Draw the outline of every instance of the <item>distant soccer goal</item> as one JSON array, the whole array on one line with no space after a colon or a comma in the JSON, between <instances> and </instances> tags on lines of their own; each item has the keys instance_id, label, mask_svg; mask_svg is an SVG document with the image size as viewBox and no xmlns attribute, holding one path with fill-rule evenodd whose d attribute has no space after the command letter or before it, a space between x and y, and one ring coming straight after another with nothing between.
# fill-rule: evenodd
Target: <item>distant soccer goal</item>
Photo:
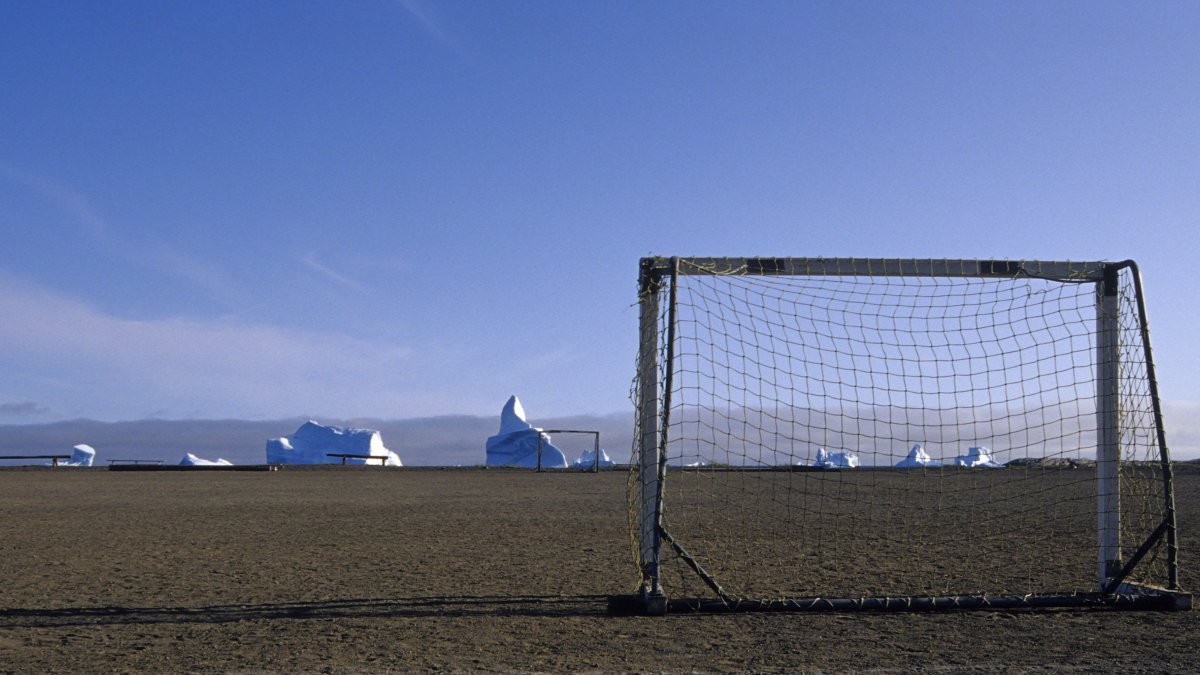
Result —
<instances>
[{"instance_id":1,"label":"distant soccer goal","mask_svg":"<svg viewBox=\"0 0 1200 675\"><path fill-rule=\"evenodd\" d=\"M640 267L640 348L633 394L637 412L630 485L630 523L646 611L778 609L917 609L1037 606L1190 607L1192 597L1181 590L1170 463L1155 379L1140 277L1135 263L787 258L645 258Z\"/></svg>"}]
</instances>

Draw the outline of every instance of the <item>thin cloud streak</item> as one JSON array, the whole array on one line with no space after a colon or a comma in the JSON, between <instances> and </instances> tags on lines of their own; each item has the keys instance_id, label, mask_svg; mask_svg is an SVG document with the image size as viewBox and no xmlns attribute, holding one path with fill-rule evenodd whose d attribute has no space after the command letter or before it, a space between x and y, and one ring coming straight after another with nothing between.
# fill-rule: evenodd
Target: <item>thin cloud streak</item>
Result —
<instances>
[{"instance_id":1,"label":"thin cloud streak","mask_svg":"<svg viewBox=\"0 0 1200 675\"><path fill-rule=\"evenodd\" d=\"M227 307L238 307L244 304L245 292L233 280L230 274L220 267L187 255L166 243L147 248L147 256L139 256L136 252L130 251L124 256L131 260L150 266L158 272L177 278L205 293L210 298Z\"/></svg>"},{"instance_id":2,"label":"thin cloud streak","mask_svg":"<svg viewBox=\"0 0 1200 675\"><path fill-rule=\"evenodd\" d=\"M152 270L178 279L205 293L214 300L229 307L237 307L243 304L244 290L237 286L226 271L216 266L188 256L166 243L147 245L132 245L116 235L109 222L87 196L70 186L13 166L0 161L0 174L38 194L72 216L87 236L97 243L103 245L103 250L113 257L133 265Z\"/></svg>"},{"instance_id":3,"label":"thin cloud streak","mask_svg":"<svg viewBox=\"0 0 1200 675\"><path fill-rule=\"evenodd\" d=\"M18 168L0 161L0 174L49 200L64 211L72 215L89 236L97 240L105 240L109 235L110 229L105 219L86 196L69 186Z\"/></svg>"},{"instance_id":4,"label":"thin cloud streak","mask_svg":"<svg viewBox=\"0 0 1200 675\"><path fill-rule=\"evenodd\" d=\"M367 289L362 283L349 278L341 274L317 260L315 253L310 253L300 258L300 262L306 267L318 273L328 280L344 288L360 292Z\"/></svg>"},{"instance_id":5,"label":"thin cloud streak","mask_svg":"<svg viewBox=\"0 0 1200 675\"><path fill-rule=\"evenodd\" d=\"M52 372L66 383L68 397L95 397L90 403L103 410L111 403L107 391L139 389L176 414L198 408L234 417L294 414L303 410L344 416L393 414L394 410L419 410L396 389L415 354L408 348L370 342L335 333L300 332L268 325L189 318L131 320L113 317L76 300L0 277L0 314L20 319L0 322L0 348L6 360ZM147 411L106 409L106 417L138 417Z\"/></svg>"},{"instance_id":6,"label":"thin cloud streak","mask_svg":"<svg viewBox=\"0 0 1200 675\"><path fill-rule=\"evenodd\" d=\"M429 3L422 0L397 0L397 4L420 23L427 33L445 46L453 47L457 46L450 34L446 31L441 22L436 16Z\"/></svg>"},{"instance_id":7,"label":"thin cloud streak","mask_svg":"<svg viewBox=\"0 0 1200 675\"><path fill-rule=\"evenodd\" d=\"M523 369L537 370L561 367L579 358L579 351L572 345L562 344L553 349L523 358L518 361L518 368Z\"/></svg>"}]
</instances>

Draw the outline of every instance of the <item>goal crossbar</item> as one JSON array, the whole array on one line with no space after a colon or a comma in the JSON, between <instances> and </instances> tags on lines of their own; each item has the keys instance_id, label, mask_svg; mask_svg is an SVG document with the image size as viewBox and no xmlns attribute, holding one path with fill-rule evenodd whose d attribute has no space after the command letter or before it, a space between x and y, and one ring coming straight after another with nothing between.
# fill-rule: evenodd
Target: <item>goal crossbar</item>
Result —
<instances>
[{"instance_id":1,"label":"goal crossbar","mask_svg":"<svg viewBox=\"0 0 1200 675\"><path fill-rule=\"evenodd\" d=\"M1103 281L1105 269L1112 263L1098 262L983 260L975 259L804 258L754 257L706 257L684 258L651 257L642 259L642 276L646 280L673 275L827 276L902 277L940 277L1011 278L1024 276L1041 279L1078 282Z\"/></svg>"}]
</instances>

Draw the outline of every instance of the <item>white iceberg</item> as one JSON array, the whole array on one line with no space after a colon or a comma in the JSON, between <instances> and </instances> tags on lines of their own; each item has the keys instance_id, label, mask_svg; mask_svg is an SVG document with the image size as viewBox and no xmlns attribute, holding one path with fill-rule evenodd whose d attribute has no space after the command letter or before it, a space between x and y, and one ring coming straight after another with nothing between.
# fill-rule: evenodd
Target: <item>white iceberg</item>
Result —
<instances>
[{"instance_id":1,"label":"white iceberg","mask_svg":"<svg viewBox=\"0 0 1200 675\"><path fill-rule=\"evenodd\" d=\"M528 423L521 403L514 394L506 403L501 414L501 421L499 433L488 438L485 445L487 466L516 466L530 468L538 468L538 442L541 438L541 467L546 468L567 468L568 465L565 454L551 443L550 437Z\"/></svg>"},{"instance_id":2,"label":"white iceberg","mask_svg":"<svg viewBox=\"0 0 1200 675\"><path fill-rule=\"evenodd\" d=\"M78 467L92 467L96 452L90 445L84 444L80 444L73 447L70 459L58 463L57 466Z\"/></svg>"},{"instance_id":3,"label":"white iceberg","mask_svg":"<svg viewBox=\"0 0 1200 675\"><path fill-rule=\"evenodd\" d=\"M939 462L935 461L931 458L920 444L914 444L906 457L898 462L895 466L899 468L910 468L933 467L940 466Z\"/></svg>"},{"instance_id":4,"label":"white iceberg","mask_svg":"<svg viewBox=\"0 0 1200 675\"><path fill-rule=\"evenodd\" d=\"M197 456L191 453L186 453L179 465L184 466L233 466L233 462L220 458L214 461L205 459Z\"/></svg>"},{"instance_id":5,"label":"white iceberg","mask_svg":"<svg viewBox=\"0 0 1200 675\"><path fill-rule=\"evenodd\" d=\"M1003 465L992 459L989 448L982 446L977 447L970 447L966 455L960 455L955 458L954 465L964 467L975 467L998 468Z\"/></svg>"},{"instance_id":6,"label":"white iceberg","mask_svg":"<svg viewBox=\"0 0 1200 675\"><path fill-rule=\"evenodd\" d=\"M572 468L585 469L597 466L596 457L596 451L592 449L588 449L583 452L580 457L572 462ZM599 450L599 467L611 467L615 465L603 448Z\"/></svg>"},{"instance_id":7,"label":"white iceberg","mask_svg":"<svg viewBox=\"0 0 1200 675\"><path fill-rule=\"evenodd\" d=\"M857 467L861 464L856 454L848 452L829 452L822 448L818 448L816 459L814 466L825 468L852 468Z\"/></svg>"},{"instance_id":8,"label":"white iceberg","mask_svg":"<svg viewBox=\"0 0 1200 675\"><path fill-rule=\"evenodd\" d=\"M403 466L399 456L384 446L379 431L372 430L326 426L310 420L299 427L292 435L268 440L266 444L266 460L268 464L324 464L335 463L362 464L372 461L361 457L344 458L329 455L356 455L382 459L385 466Z\"/></svg>"}]
</instances>

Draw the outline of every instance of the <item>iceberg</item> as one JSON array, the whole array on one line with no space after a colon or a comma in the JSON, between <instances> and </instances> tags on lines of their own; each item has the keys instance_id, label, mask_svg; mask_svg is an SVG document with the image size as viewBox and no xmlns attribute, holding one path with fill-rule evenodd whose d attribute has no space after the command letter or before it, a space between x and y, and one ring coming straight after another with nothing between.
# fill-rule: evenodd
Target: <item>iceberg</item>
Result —
<instances>
[{"instance_id":1,"label":"iceberg","mask_svg":"<svg viewBox=\"0 0 1200 675\"><path fill-rule=\"evenodd\" d=\"M310 420L299 427L292 435L268 440L266 444L266 460L268 464L317 464L342 463L342 458L328 456L332 454L365 455L383 458L386 466L403 466L400 457L384 446L379 432L374 430L326 426ZM365 464L368 460L361 458L348 458L346 464Z\"/></svg>"},{"instance_id":2,"label":"iceberg","mask_svg":"<svg viewBox=\"0 0 1200 675\"><path fill-rule=\"evenodd\" d=\"M233 466L232 462L219 458L214 461L201 458L191 453L185 453L185 457L178 464L182 466Z\"/></svg>"},{"instance_id":3,"label":"iceberg","mask_svg":"<svg viewBox=\"0 0 1200 675\"><path fill-rule=\"evenodd\" d=\"M502 410L500 428L497 434L488 438L485 445L487 466L516 466L530 468L538 468L538 440L541 439L541 466L545 468L567 468L568 465L565 454L551 443L550 437L527 422L525 412L519 400L514 394L508 400Z\"/></svg>"},{"instance_id":4,"label":"iceberg","mask_svg":"<svg viewBox=\"0 0 1200 675\"><path fill-rule=\"evenodd\" d=\"M90 445L84 444L80 444L73 447L71 457L64 462L59 462L56 466L81 467L92 467L96 452Z\"/></svg>"},{"instance_id":5,"label":"iceberg","mask_svg":"<svg viewBox=\"0 0 1200 675\"><path fill-rule=\"evenodd\" d=\"M906 457L898 462L895 466L899 468L910 468L933 467L940 466L940 462L933 461L920 444L914 444Z\"/></svg>"},{"instance_id":6,"label":"iceberg","mask_svg":"<svg viewBox=\"0 0 1200 675\"><path fill-rule=\"evenodd\" d=\"M847 452L829 452L822 448L818 448L816 459L814 466L825 468L854 468L860 465L859 459L856 454Z\"/></svg>"},{"instance_id":7,"label":"iceberg","mask_svg":"<svg viewBox=\"0 0 1200 675\"><path fill-rule=\"evenodd\" d=\"M572 462L572 468L583 469L591 468L597 465L596 460L596 450L588 449L583 452L580 457ZM615 464L606 453L604 449L600 449L598 467L613 467Z\"/></svg>"},{"instance_id":8,"label":"iceberg","mask_svg":"<svg viewBox=\"0 0 1200 675\"><path fill-rule=\"evenodd\" d=\"M998 468L1003 466L992 459L989 448L982 446L977 447L970 447L966 455L960 455L955 458L954 465L964 467L975 467Z\"/></svg>"}]
</instances>

